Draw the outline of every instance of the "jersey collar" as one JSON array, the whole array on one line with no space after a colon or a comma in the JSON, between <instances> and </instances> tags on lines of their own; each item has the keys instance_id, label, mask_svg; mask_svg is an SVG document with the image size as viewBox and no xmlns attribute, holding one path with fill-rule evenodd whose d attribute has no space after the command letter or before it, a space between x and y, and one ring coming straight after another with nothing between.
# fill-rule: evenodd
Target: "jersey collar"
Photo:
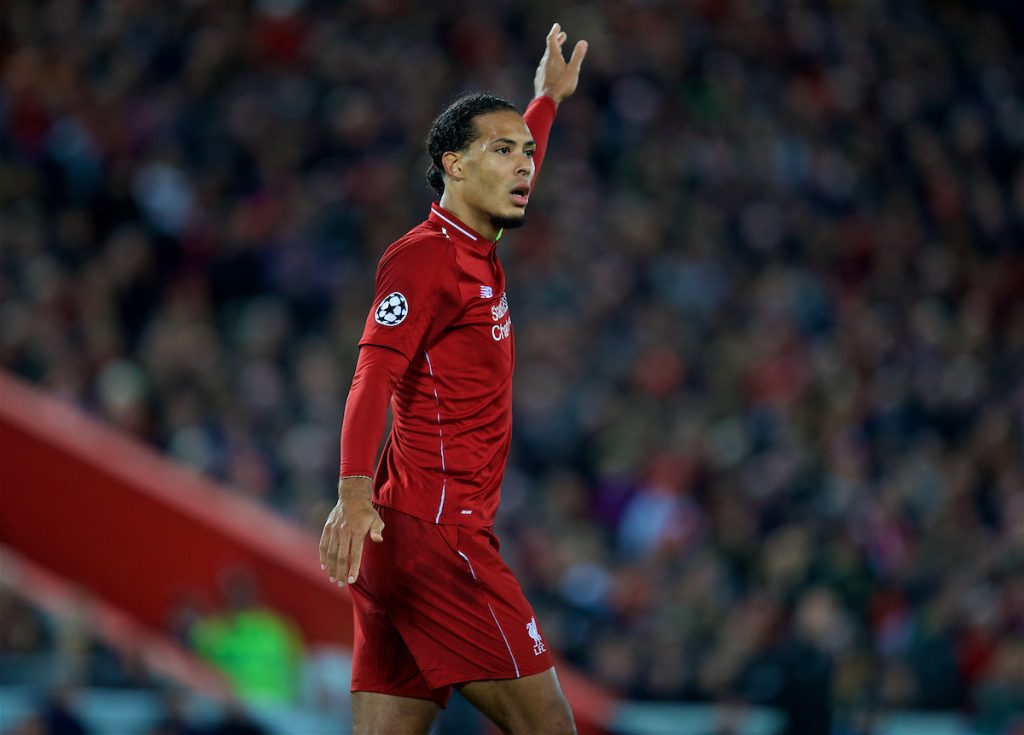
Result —
<instances>
[{"instance_id":1,"label":"jersey collar","mask_svg":"<svg viewBox=\"0 0 1024 735\"><path fill-rule=\"evenodd\" d=\"M499 231L497 238L493 241L487 239L467 225L437 203L433 201L428 219L438 225L449 238L457 238L485 250L492 248L501 237L504 231Z\"/></svg>"}]
</instances>

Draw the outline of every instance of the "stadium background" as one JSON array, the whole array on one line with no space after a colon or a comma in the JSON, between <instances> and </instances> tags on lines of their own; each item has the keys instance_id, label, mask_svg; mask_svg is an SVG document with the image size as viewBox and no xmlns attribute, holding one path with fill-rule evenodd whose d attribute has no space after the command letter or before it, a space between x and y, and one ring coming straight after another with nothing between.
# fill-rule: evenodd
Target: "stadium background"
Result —
<instances>
[{"instance_id":1,"label":"stadium background","mask_svg":"<svg viewBox=\"0 0 1024 735\"><path fill-rule=\"evenodd\" d=\"M527 225L501 242L517 336L514 445L498 532L550 641L568 663L621 701L706 703L730 714L715 727L742 732L748 706L780 714L788 733L892 733L891 712L945 712L929 732L1020 733L1024 685L1024 9L1012 0L975 2L718 0L563 2L216 0L183 2L15 0L3 4L0 109L0 349L6 410L18 377L318 536L335 491L339 420L380 252L425 213L430 199L420 142L437 109L462 90L489 89L525 106L545 33L554 19L591 45L577 94L561 108ZM104 690L157 692L145 711L168 714L185 694L74 614L75 602L48 609L11 572L33 556L8 545L31 487L5 481L0 653L4 695L28 697L38 715L0 726L41 733L65 709L87 722ZM230 616L251 612L277 670L304 672L299 687L234 670L254 711L281 703L343 719L343 698L325 702L310 691L316 670L344 671L344 656L309 647L285 614L260 608L259 569L218 569L223 595L181 599L157 632L229 668L212 637ZM469 733L481 727L456 705L442 729ZM65 523L57 510L49 543L59 549ZM195 722L227 724L209 710ZM4 476L18 459L4 449Z\"/></svg>"}]
</instances>

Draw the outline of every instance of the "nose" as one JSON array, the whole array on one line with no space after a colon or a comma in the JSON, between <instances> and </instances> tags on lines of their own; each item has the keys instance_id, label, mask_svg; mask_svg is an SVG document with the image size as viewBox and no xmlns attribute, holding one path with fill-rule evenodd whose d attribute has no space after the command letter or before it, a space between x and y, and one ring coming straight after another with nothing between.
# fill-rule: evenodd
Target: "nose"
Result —
<instances>
[{"instance_id":1,"label":"nose","mask_svg":"<svg viewBox=\"0 0 1024 735\"><path fill-rule=\"evenodd\" d=\"M518 158L516 170L517 175L532 176L534 165L532 157L529 157L522 153Z\"/></svg>"}]
</instances>

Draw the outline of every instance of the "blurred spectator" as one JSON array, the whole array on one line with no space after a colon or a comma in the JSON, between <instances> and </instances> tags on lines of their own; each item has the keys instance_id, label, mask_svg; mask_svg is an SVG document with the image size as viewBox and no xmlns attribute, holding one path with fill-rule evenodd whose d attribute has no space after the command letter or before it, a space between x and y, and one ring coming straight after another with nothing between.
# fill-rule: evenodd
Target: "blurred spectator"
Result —
<instances>
[{"instance_id":1,"label":"blurred spectator","mask_svg":"<svg viewBox=\"0 0 1024 735\"><path fill-rule=\"evenodd\" d=\"M54 664L48 655L52 648L52 632L48 629L46 618L24 600L4 587L0 588L0 646L0 685L25 684L41 687L50 684L49 676Z\"/></svg>"},{"instance_id":2,"label":"blurred spectator","mask_svg":"<svg viewBox=\"0 0 1024 735\"><path fill-rule=\"evenodd\" d=\"M988 673L979 688L976 704L980 729L984 735L991 733L1011 733L1024 732L1024 643L1019 639L1003 646L995 654L995 658Z\"/></svg>"},{"instance_id":3,"label":"blurred spectator","mask_svg":"<svg viewBox=\"0 0 1024 735\"><path fill-rule=\"evenodd\" d=\"M818 588L807 592L798 602L792 631L788 640L783 643L778 655L784 683L776 701L786 716L787 724L785 732L794 735L829 735L832 731L833 655L845 646L845 639L849 634L848 624L843 620L835 599L830 591Z\"/></svg>"},{"instance_id":4,"label":"blurred spectator","mask_svg":"<svg viewBox=\"0 0 1024 735\"><path fill-rule=\"evenodd\" d=\"M227 609L196 621L190 630L190 639L197 653L223 672L229 679L236 693L246 701L285 704L295 702L298 695L304 652L299 631L291 621L260 603L255 579L250 572L235 569L224 575L222 587Z\"/></svg>"},{"instance_id":5,"label":"blurred spectator","mask_svg":"<svg viewBox=\"0 0 1024 735\"><path fill-rule=\"evenodd\" d=\"M996 733L1012 721L1024 620L1024 247L1024 17L1018 4L1002 0L841 3L565 0L556 20L591 43L587 71L572 102L562 107L527 226L501 242L517 332L516 428L501 520L504 549L558 646L600 680L631 696L724 699L811 691L819 702L828 680L852 730L870 730L873 707L960 707ZM553 19L546 3L440 3L205 0L184 5L16 0L5 5L0 125L0 364L318 531L335 486L339 419L380 251L425 212L430 191L408 174L426 167L418 143L437 109L461 89L484 88L525 102L538 39ZM800 660L822 674L800 682L784 676ZM271 624L277 657L289 648L287 630ZM755 676L768 661L776 683Z\"/></svg>"}]
</instances>

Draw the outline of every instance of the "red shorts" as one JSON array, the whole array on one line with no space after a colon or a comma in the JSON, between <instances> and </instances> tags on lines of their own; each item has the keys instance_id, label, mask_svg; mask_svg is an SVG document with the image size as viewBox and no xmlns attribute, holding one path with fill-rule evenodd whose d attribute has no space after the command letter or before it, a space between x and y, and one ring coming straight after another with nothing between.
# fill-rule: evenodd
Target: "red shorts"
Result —
<instances>
[{"instance_id":1,"label":"red shorts","mask_svg":"<svg viewBox=\"0 0 1024 735\"><path fill-rule=\"evenodd\" d=\"M365 542L358 582L350 587L354 612L354 650L352 691L366 691L433 700L445 707L454 684L485 680L518 678L539 673L554 665L533 613L513 575L498 554L499 541L490 529L434 524L387 507L376 506L385 524L383 543Z\"/></svg>"}]
</instances>

